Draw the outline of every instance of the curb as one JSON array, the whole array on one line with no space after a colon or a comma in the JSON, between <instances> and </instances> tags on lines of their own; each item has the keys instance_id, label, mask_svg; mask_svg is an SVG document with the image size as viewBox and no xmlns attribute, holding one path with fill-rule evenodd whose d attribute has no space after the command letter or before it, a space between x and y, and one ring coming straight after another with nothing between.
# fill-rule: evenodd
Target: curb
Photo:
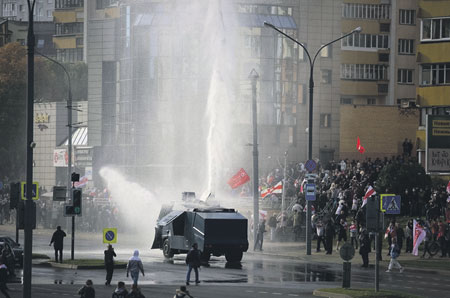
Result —
<instances>
[{"instance_id":1,"label":"curb","mask_svg":"<svg viewBox=\"0 0 450 298\"><path fill-rule=\"evenodd\" d=\"M351 296L344 294L334 293L317 290L314 290L313 293L314 296L324 297L335 298L352 298Z\"/></svg>"},{"instance_id":2,"label":"curb","mask_svg":"<svg viewBox=\"0 0 450 298\"><path fill-rule=\"evenodd\" d=\"M77 270L78 269L82 270L91 269L105 269L105 265L82 265L70 264L58 263L50 261L46 261L48 262L43 262L36 265L47 267L47 266L55 268L69 269L73 269ZM126 268L127 264L115 264L113 269L122 269Z\"/></svg>"}]
</instances>

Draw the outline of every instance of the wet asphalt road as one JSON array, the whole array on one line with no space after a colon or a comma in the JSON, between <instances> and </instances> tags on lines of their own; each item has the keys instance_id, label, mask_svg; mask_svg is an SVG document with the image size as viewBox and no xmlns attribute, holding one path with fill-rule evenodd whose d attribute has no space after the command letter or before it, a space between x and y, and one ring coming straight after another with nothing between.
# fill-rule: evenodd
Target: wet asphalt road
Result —
<instances>
[{"instance_id":1,"label":"wet asphalt road","mask_svg":"<svg viewBox=\"0 0 450 298\"><path fill-rule=\"evenodd\" d=\"M342 264L310 264L302 261L272 256L262 256L256 253L247 253L239 266L227 264L224 257L212 258L209 267L202 268L200 272L201 286L190 288L195 297L210 297L209 293L215 292L216 297L312 297L313 289L328 287L340 287L342 283ZM147 297L172 297L176 287L184 283L186 270L184 255L175 256L172 261L165 261L160 250L149 250L147 246L129 240L115 245L118 260L126 261L135 248L139 248L146 273L139 281ZM113 287L104 286L105 270L77 270L35 266L32 273L33 297L54 297L73 296L77 289L88 279L92 279L99 297L110 297ZM379 289L391 289L428 297L446 297L450 291L449 276L431 271L407 270L401 274L397 272L385 273L385 268L380 268L381 281ZM82 235L76 241L76 258L101 258L105 247L96 236ZM352 265L352 287L374 287L374 268L364 269ZM33 240L33 252L43 253L53 257L53 249L47 245L52 231L35 233ZM113 284L122 279L129 284L130 280L126 278L125 269L115 269ZM22 297L20 284L11 284L12 297ZM70 235L65 242L65 258L70 258Z\"/></svg>"}]
</instances>

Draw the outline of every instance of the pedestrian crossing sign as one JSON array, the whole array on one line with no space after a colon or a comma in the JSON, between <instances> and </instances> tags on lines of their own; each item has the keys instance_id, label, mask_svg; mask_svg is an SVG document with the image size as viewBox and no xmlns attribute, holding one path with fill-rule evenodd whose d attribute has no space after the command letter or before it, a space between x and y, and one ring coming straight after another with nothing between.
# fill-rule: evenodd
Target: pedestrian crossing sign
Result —
<instances>
[{"instance_id":1,"label":"pedestrian crossing sign","mask_svg":"<svg viewBox=\"0 0 450 298\"><path fill-rule=\"evenodd\" d=\"M117 228L106 228L104 229L103 230L103 243L117 243Z\"/></svg>"},{"instance_id":2,"label":"pedestrian crossing sign","mask_svg":"<svg viewBox=\"0 0 450 298\"><path fill-rule=\"evenodd\" d=\"M380 196L380 210L386 214L400 214L401 206L401 197L400 195L390 194L383 194L381 195Z\"/></svg>"}]
</instances>

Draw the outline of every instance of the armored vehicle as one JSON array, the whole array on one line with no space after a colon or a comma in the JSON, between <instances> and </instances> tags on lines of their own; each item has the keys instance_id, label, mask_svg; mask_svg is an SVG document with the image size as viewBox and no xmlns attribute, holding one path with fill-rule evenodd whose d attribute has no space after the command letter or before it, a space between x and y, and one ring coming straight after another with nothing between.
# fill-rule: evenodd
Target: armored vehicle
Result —
<instances>
[{"instance_id":1,"label":"armored vehicle","mask_svg":"<svg viewBox=\"0 0 450 298\"><path fill-rule=\"evenodd\" d=\"M218 256L225 255L227 262L237 262L241 261L244 252L248 250L247 227L247 219L242 215L233 209L219 208L208 208L204 209L194 209L191 211L172 211L162 210L162 216L157 222L154 241L151 249L161 248L166 258L171 258L176 254L187 253L191 247L193 243L197 243L200 251L202 251L202 261L206 262L210 260L211 255Z\"/></svg>"}]
</instances>

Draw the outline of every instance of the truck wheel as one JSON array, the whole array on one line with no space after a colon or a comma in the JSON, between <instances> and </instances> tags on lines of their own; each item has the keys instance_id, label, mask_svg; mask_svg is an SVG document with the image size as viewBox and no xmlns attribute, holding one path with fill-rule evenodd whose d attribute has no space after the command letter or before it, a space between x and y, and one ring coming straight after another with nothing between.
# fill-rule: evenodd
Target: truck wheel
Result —
<instances>
[{"instance_id":1,"label":"truck wheel","mask_svg":"<svg viewBox=\"0 0 450 298\"><path fill-rule=\"evenodd\" d=\"M226 252L225 255L227 262L239 262L241 261L243 256L243 252L241 251L229 251L231 252Z\"/></svg>"},{"instance_id":2,"label":"truck wheel","mask_svg":"<svg viewBox=\"0 0 450 298\"><path fill-rule=\"evenodd\" d=\"M172 258L174 255L173 251L170 247L169 239L165 239L163 243L163 254L165 258Z\"/></svg>"}]
</instances>

